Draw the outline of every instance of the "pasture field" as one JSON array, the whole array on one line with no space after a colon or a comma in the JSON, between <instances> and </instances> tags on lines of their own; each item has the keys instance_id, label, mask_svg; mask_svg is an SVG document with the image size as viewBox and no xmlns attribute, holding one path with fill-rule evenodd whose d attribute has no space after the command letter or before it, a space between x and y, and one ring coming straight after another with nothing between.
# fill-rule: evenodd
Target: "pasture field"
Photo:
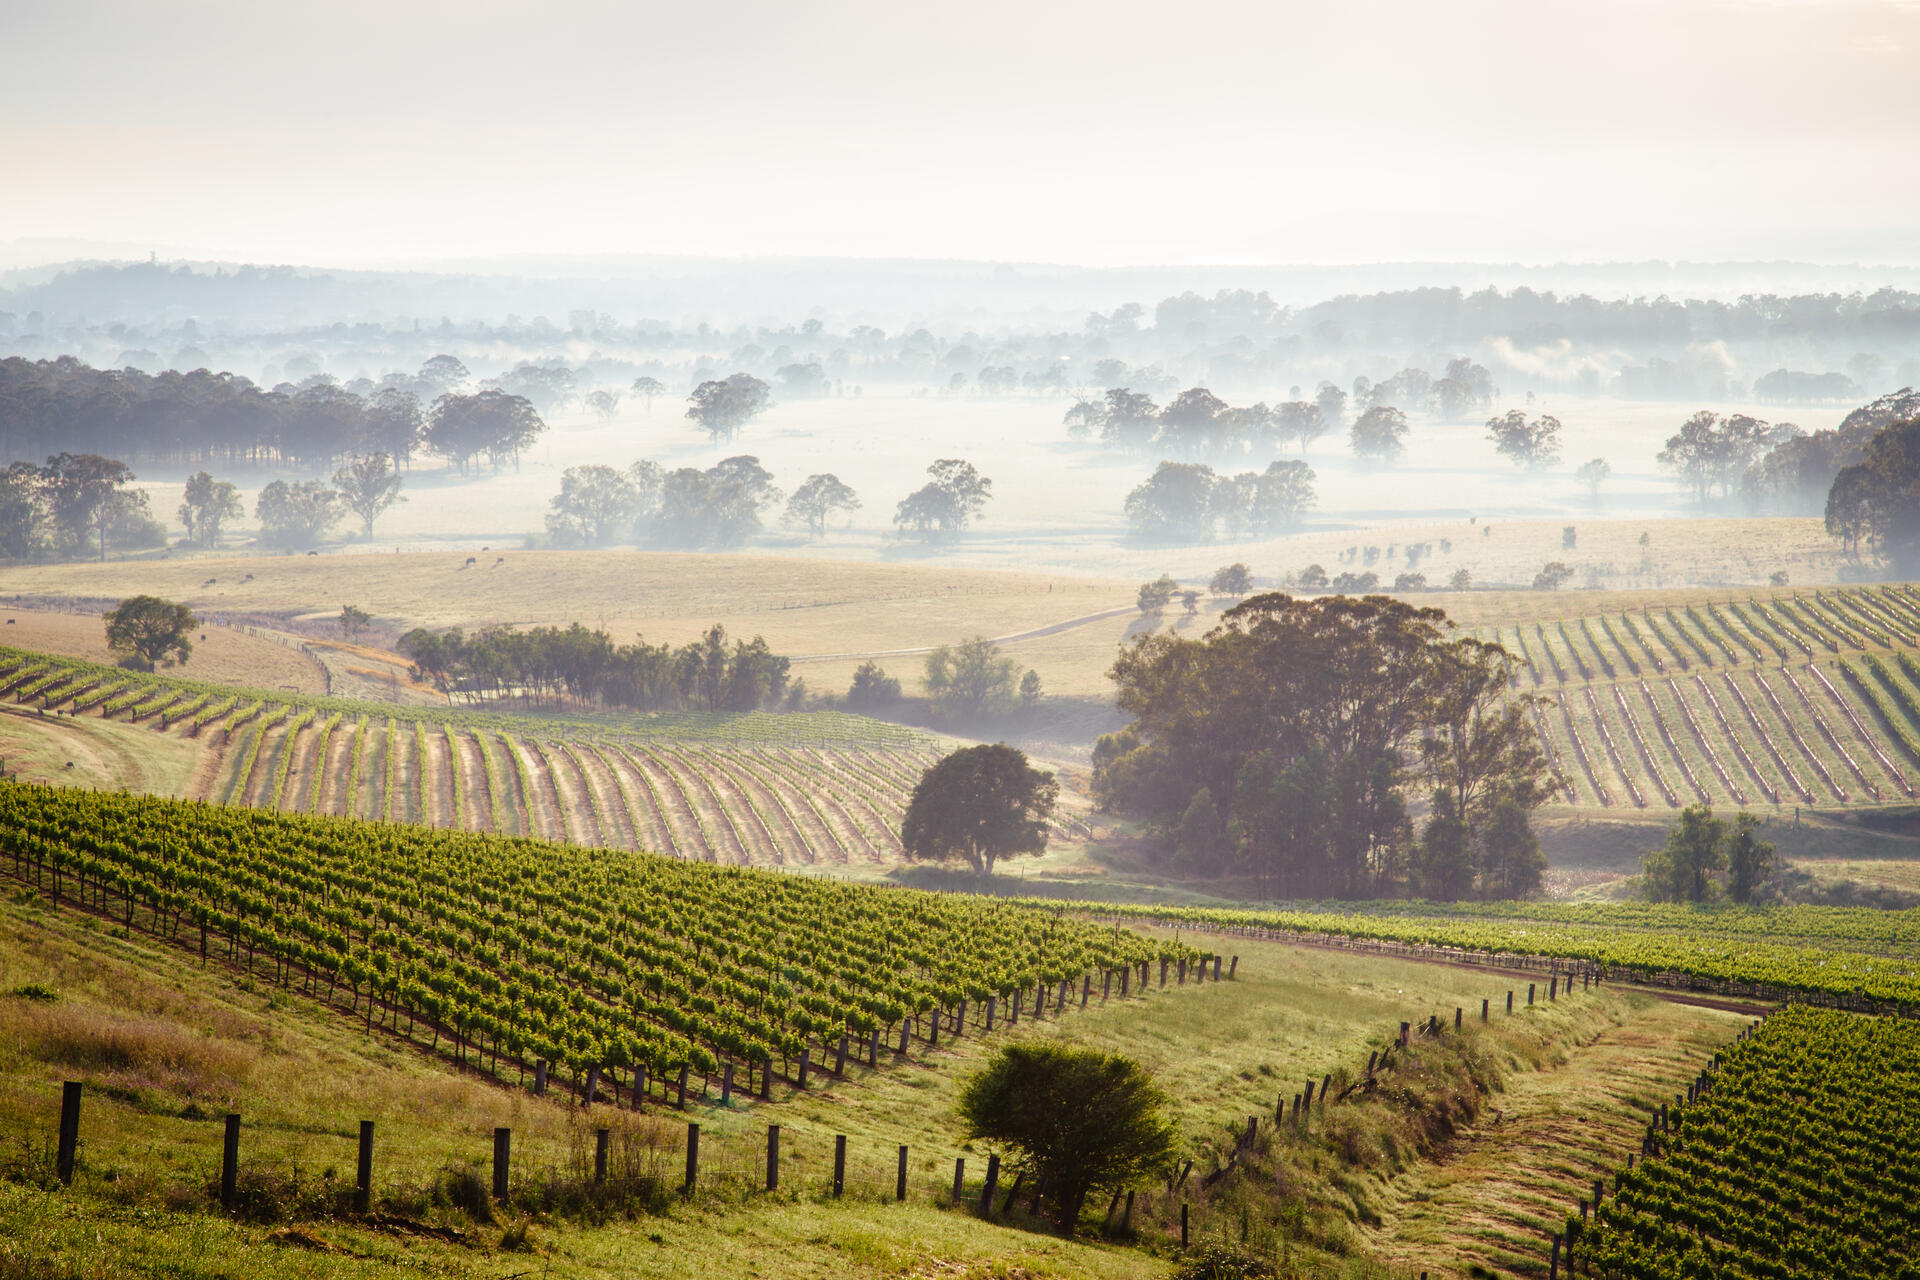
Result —
<instances>
[{"instance_id":1,"label":"pasture field","mask_svg":"<svg viewBox=\"0 0 1920 1280\"><path fill-rule=\"evenodd\" d=\"M193 635L194 650L186 669L197 679L318 695L328 692L326 676L317 663L294 645L229 626L205 625ZM118 657L107 648L102 612L127 595L153 593L130 577L106 604L89 603L81 612L55 612L30 607L0 606L7 621L0 629L0 643L17 648L77 658L94 663L113 663ZM7 584L15 582L9 569Z\"/></svg>"},{"instance_id":2,"label":"pasture field","mask_svg":"<svg viewBox=\"0 0 1920 1280\"><path fill-rule=\"evenodd\" d=\"M1309 447L1215 462L1222 472L1263 469L1275 458L1303 458L1316 470L1319 501L1302 534L1242 544L1146 549L1128 541L1123 501L1161 459L1068 439L1061 418L1074 401L1063 395L992 397L880 392L870 395L782 401L725 444L714 444L685 419L678 399L627 407L609 423L577 411L562 412L516 470L459 478L436 459L422 457L407 475L408 503L381 518L376 548L514 549L540 530L566 467L652 459L666 467L709 467L726 455L752 454L789 493L811 474L831 471L858 491L863 508L835 520L825 539L810 540L780 526L773 510L760 550L819 561L854 560L1090 575L1135 581L1165 572L1202 580L1219 564L1241 558L1269 577L1331 559L1363 530L1379 543L1453 539L1456 553L1422 565L1433 578L1467 567L1479 581L1525 584L1547 559L1592 564L1626 575L1641 561L1638 535L1651 526L1667 577L1637 585L1765 581L1778 568L1807 583L1832 582L1845 563L1815 521L1727 521L1731 534L1663 539L1660 523L1691 515L1684 492L1654 461L1665 439L1702 405L1546 396L1528 412L1556 414L1565 425L1563 461L1546 473L1519 473L1487 443L1483 417L1451 424L1414 417L1406 454L1394 468L1370 467L1351 457L1342 428ZM967 458L994 482L994 495L977 527L960 544L931 553L892 536L893 504L925 482L925 468L934 458ZM1594 455L1608 458L1614 471L1596 504L1572 472ZM171 512L178 501L178 477L144 476L156 512ZM1793 416L1808 431L1838 423L1843 407L1798 409ZM1560 552L1560 529L1581 524L1582 546L1574 556ZM1720 403L1715 409L1777 419L1779 408ZM1619 537L1587 545L1607 520L1622 522ZM250 512L258 479L237 475ZM254 531L244 518L232 526L238 538ZM1491 539L1467 522L1494 522ZM1264 396L1272 404L1288 397L1282 386Z\"/></svg>"}]
</instances>

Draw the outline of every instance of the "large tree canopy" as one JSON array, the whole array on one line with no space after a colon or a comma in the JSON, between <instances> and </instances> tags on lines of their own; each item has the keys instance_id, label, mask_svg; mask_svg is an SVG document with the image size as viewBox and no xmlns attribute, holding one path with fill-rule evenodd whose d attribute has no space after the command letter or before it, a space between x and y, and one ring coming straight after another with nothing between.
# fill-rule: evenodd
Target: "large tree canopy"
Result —
<instances>
[{"instance_id":1,"label":"large tree canopy","mask_svg":"<svg viewBox=\"0 0 1920 1280\"><path fill-rule=\"evenodd\" d=\"M1844 541L1849 551L1857 554L1864 544L1904 575L1920 571L1920 410L1912 416L1890 422L1865 443L1863 460L1840 470L1832 482L1827 501L1825 520L1828 532Z\"/></svg>"},{"instance_id":2,"label":"large tree canopy","mask_svg":"<svg viewBox=\"0 0 1920 1280\"><path fill-rule=\"evenodd\" d=\"M156 665L172 665L186 662L192 653L191 633L198 623L189 607L149 595L128 598L105 615L106 640L110 649L123 655L126 664L151 672Z\"/></svg>"},{"instance_id":3,"label":"large tree canopy","mask_svg":"<svg viewBox=\"0 0 1920 1280\"><path fill-rule=\"evenodd\" d=\"M1278 593L1255 596L1227 612L1220 626L1198 640L1155 631L1125 647L1113 669L1120 708L1135 718L1126 731L1100 739L1094 755L1096 796L1107 808L1140 817L1192 846L1180 850L1203 871L1252 875L1273 893L1357 898L1390 891L1409 880L1436 880L1453 892L1524 892L1530 886L1524 865L1538 860L1508 816L1497 822L1503 802L1523 816L1543 800L1549 772L1525 721L1523 705L1506 697L1512 661L1499 646L1447 638L1444 614L1379 596L1297 599ZM1445 841L1461 841L1478 875L1427 876L1423 861L1428 851L1414 840L1404 791L1417 778L1446 795L1447 812L1461 828L1435 827L1435 858L1451 857Z\"/></svg>"},{"instance_id":4,"label":"large tree canopy","mask_svg":"<svg viewBox=\"0 0 1920 1280\"><path fill-rule=\"evenodd\" d=\"M902 842L909 857L931 861L964 860L976 873L990 874L997 859L1045 851L1048 823L1059 789L1053 774L1032 768L1023 752L1000 743L957 750L928 768L916 785L902 826Z\"/></svg>"},{"instance_id":5,"label":"large tree canopy","mask_svg":"<svg viewBox=\"0 0 1920 1280\"><path fill-rule=\"evenodd\" d=\"M1162 1174L1175 1158L1177 1133L1165 1114L1168 1099L1139 1064L1124 1056L1059 1044L1031 1042L1006 1046L963 1090L957 1108L971 1138L1006 1144L1017 1153L1021 1173L1043 1188L1046 1201L1061 1228L1071 1232L1093 1191L1123 1191Z\"/></svg>"}]
</instances>

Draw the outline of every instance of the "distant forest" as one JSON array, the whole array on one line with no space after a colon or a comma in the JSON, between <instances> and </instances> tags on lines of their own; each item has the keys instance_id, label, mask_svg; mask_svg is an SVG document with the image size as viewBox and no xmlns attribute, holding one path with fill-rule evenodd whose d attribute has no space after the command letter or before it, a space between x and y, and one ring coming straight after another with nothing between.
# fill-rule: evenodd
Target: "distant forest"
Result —
<instances>
[{"instance_id":1,"label":"distant forest","mask_svg":"<svg viewBox=\"0 0 1920 1280\"><path fill-rule=\"evenodd\" d=\"M1511 395L1533 390L1645 399L1732 399L1784 405L1856 402L1920 380L1920 293L1886 287L1871 293L1752 294L1735 300L1430 287L1333 296L1307 305L1287 306L1263 290L1184 292L1062 318L1013 310L1022 282L1007 285L1008 309L962 308L963 320L917 320L885 328L858 320L866 307L792 306L806 320L725 325L655 318L644 311L648 298L670 305L680 285L626 282L622 314L569 301L606 292L590 282L309 272L280 268L201 269L140 264L81 266L0 292L0 352L37 360L72 354L99 368L242 372L265 388L327 375L343 386L379 385L444 353L529 400L544 414L587 405L596 390L616 395L645 377L676 398L702 382L741 371L766 381L779 400L850 395L886 386L947 395L1059 395L1121 387L1161 397L1195 384L1239 400L1291 400L1290 387L1386 380L1405 367L1429 368L1467 354ZM715 305L737 306L757 288L784 298L797 286L789 277L763 276L716 286ZM407 304L441 301L458 306L458 315L407 313ZM519 304L540 297L557 304L549 314L518 315ZM982 280L951 282L955 297L986 296ZM931 313L953 311L934 294L921 304ZM692 308L662 304L662 313L685 316Z\"/></svg>"}]
</instances>

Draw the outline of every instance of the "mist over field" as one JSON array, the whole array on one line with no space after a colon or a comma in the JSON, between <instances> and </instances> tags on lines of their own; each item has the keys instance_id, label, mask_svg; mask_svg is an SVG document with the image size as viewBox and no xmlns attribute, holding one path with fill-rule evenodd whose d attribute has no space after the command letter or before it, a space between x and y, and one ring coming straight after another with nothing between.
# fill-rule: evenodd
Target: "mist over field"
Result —
<instances>
[{"instance_id":1,"label":"mist over field","mask_svg":"<svg viewBox=\"0 0 1920 1280\"><path fill-rule=\"evenodd\" d=\"M323 6L71 0L8 12L0 73L0 1280L446 1277L1247 1280L1909 1278L1920 1235L1920 220L1920 1L1832 0L880 3L342 0Z\"/></svg>"}]
</instances>

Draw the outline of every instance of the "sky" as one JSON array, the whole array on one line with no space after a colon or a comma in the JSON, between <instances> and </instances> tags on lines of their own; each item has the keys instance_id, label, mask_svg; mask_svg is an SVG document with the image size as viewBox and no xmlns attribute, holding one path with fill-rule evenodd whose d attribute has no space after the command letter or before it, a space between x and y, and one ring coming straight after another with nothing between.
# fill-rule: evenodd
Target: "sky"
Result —
<instances>
[{"instance_id":1,"label":"sky","mask_svg":"<svg viewBox=\"0 0 1920 1280\"><path fill-rule=\"evenodd\" d=\"M11 0L0 50L0 242L101 242L185 255L354 267L552 253L908 257L1119 265L1139 264L1787 259L1920 264L1920 0L1526 0L1522 3L992 0L955 4L709 0L682 4L401 0L298 5L220 0Z\"/></svg>"}]
</instances>

